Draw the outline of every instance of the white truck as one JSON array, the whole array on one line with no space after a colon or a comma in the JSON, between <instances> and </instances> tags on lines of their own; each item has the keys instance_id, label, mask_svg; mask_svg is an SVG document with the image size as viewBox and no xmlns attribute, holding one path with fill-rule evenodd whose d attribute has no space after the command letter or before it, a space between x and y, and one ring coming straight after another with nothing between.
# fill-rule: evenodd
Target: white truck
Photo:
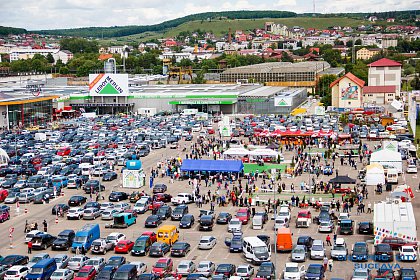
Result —
<instances>
[{"instance_id":1,"label":"white truck","mask_svg":"<svg viewBox=\"0 0 420 280\"><path fill-rule=\"evenodd\" d=\"M172 198L171 201L173 205L186 204L193 203L194 201L193 195L189 193L179 193L177 196Z\"/></svg>"}]
</instances>

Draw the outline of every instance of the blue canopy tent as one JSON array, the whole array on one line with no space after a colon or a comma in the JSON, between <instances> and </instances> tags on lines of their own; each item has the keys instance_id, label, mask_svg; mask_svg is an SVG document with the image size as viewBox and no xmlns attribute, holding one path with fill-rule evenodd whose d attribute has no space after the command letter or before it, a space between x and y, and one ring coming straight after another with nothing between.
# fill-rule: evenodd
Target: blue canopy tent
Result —
<instances>
[{"instance_id":1,"label":"blue canopy tent","mask_svg":"<svg viewBox=\"0 0 420 280\"><path fill-rule=\"evenodd\" d=\"M232 172L239 173L243 171L244 166L241 160L200 160L184 159L181 166L181 171L188 172Z\"/></svg>"}]
</instances>

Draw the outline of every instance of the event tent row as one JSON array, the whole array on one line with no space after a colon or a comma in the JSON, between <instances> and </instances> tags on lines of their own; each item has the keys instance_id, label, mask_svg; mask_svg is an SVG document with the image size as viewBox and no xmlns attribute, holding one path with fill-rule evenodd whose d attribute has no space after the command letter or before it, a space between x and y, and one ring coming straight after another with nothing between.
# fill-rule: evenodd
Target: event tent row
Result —
<instances>
[{"instance_id":1,"label":"event tent row","mask_svg":"<svg viewBox=\"0 0 420 280\"><path fill-rule=\"evenodd\" d=\"M331 130L329 131L303 131L299 130L295 131L285 130L280 130L278 129L271 132L267 130L257 133L255 133L255 136L264 137L337 137L337 133Z\"/></svg>"},{"instance_id":2,"label":"event tent row","mask_svg":"<svg viewBox=\"0 0 420 280\"><path fill-rule=\"evenodd\" d=\"M269 157L277 159L279 155L279 153L273 150L269 149L256 149L251 151L244 148L231 148L229 149L223 153L223 157L226 159L238 156L239 157Z\"/></svg>"}]
</instances>

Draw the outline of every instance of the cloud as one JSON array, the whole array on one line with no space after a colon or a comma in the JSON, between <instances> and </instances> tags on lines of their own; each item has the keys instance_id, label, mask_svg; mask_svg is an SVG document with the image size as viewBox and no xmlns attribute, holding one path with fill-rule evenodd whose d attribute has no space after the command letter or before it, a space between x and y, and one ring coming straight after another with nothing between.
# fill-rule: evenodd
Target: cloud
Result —
<instances>
[{"instance_id":1,"label":"cloud","mask_svg":"<svg viewBox=\"0 0 420 280\"><path fill-rule=\"evenodd\" d=\"M312 0L233 0L229 1L215 0L188 1L182 0L165 1L161 0L74 0L16 0L10 1L0 0L0 9L2 15L0 19L0 25L22 27L30 30L83 27L88 26L141 25L154 24L194 13L235 10L287 10L300 13L313 11ZM373 12L416 9L420 6L420 0L382 0L379 5L376 1L354 0L350 1L340 0L315 0L316 6L316 12L326 13L349 12Z\"/></svg>"}]
</instances>

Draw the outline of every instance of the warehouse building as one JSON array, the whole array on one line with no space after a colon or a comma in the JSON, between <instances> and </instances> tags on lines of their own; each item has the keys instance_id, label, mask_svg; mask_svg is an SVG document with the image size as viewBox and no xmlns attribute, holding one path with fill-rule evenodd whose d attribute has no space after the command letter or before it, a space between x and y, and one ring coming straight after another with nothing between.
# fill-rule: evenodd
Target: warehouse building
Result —
<instances>
[{"instance_id":1,"label":"warehouse building","mask_svg":"<svg viewBox=\"0 0 420 280\"><path fill-rule=\"evenodd\" d=\"M238 113L245 114L288 114L306 100L307 96L307 88L301 88L277 87L267 86L263 86L257 89L241 94L238 98Z\"/></svg>"},{"instance_id":2,"label":"warehouse building","mask_svg":"<svg viewBox=\"0 0 420 280\"><path fill-rule=\"evenodd\" d=\"M263 83L268 86L303 87L307 88L312 91L315 87L318 76L322 74L322 72L330 68L330 65L324 61L309 61L305 62L294 63L286 62L272 62L232 68L226 70L220 74L220 83L235 83L239 82L258 83Z\"/></svg>"}]
</instances>

